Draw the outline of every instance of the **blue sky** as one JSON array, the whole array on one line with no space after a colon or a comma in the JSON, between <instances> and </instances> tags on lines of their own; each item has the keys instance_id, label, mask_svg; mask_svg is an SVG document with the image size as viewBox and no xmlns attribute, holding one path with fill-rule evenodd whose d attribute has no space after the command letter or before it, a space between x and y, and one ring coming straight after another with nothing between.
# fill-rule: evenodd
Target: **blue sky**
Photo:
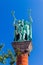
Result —
<instances>
[{"instance_id":1,"label":"blue sky","mask_svg":"<svg viewBox=\"0 0 43 65\"><path fill-rule=\"evenodd\" d=\"M28 20L28 11L26 10L31 9L32 11L32 16L33 20L32 27L33 31L32 29L33 35L32 41L33 47L33 49L30 55L29 60L29 65L43 65L43 0L0 0L0 43L4 43L5 45L5 46L2 51L6 52L6 49L10 49L13 50L12 46L11 45L12 42L14 38L14 31L13 22L13 18L11 14L11 11L14 10L15 10L15 15L17 18L18 19L23 19ZM7 60L7 63L5 65L9 65ZM3 64L0 64L0 65L4 65ZM1 53L0 52L0 54L1 54Z\"/></svg>"}]
</instances>

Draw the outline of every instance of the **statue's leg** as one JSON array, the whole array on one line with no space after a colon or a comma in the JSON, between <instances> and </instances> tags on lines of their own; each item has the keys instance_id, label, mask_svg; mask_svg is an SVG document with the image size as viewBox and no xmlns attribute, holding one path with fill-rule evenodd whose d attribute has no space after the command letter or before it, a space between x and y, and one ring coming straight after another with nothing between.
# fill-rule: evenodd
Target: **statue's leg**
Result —
<instances>
[{"instance_id":1,"label":"statue's leg","mask_svg":"<svg viewBox=\"0 0 43 65\"><path fill-rule=\"evenodd\" d=\"M23 35L23 40L25 40L25 32Z\"/></svg>"},{"instance_id":2,"label":"statue's leg","mask_svg":"<svg viewBox=\"0 0 43 65\"><path fill-rule=\"evenodd\" d=\"M22 36L20 32L20 40L22 40Z\"/></svg>"}]
</instances>

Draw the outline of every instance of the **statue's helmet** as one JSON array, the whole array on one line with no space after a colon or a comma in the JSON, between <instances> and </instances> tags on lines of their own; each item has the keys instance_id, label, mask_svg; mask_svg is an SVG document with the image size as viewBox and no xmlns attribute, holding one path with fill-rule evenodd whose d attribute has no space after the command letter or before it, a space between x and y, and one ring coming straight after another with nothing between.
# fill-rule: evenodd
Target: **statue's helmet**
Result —
<instances>
[{"instance_id":1,"label":"statue's helmet","mask_svg":"<svg viewBox=\"0 0 43 65\"><path fill-rule=\"evenodd\" d=\"M19 20L18 22L20 25L21 21L21 20Z\"/></svg>"}]
</instances>

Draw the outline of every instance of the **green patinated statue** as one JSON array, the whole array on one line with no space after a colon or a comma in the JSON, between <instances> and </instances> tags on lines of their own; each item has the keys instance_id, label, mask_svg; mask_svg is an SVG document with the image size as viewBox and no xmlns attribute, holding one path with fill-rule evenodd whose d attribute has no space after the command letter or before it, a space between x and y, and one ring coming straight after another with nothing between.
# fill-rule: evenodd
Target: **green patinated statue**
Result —
<instances>
[{"instance_id":1,"label":"green patinated statue","mask_svg":"<svg viewBox=\"0 0 43 65\"><path fill-rule=\"evenodd\" d=\"M15 27L14 36L14 41L31 41L32 39L32 18L30 14L29 19L29 21L25 21L24 19L20 20L17 20L15 17L14 15L14 29Z\"/></svg>"}]
</instances>

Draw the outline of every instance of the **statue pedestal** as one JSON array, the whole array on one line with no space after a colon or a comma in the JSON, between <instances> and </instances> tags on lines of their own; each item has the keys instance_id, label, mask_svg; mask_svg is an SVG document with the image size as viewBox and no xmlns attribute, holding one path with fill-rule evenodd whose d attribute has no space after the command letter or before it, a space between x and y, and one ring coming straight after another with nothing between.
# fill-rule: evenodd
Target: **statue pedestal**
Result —
<instances>
[{"instance_id":1,"label":"statue pedestal","mask_svg":"<svg viewBox=\"0 0 43 65\"><path fill-rule=\"evenodd\" d=\"M16 64L19 65L28 65L28 54L29 56L31 49L32 51L32 42L30 41L24 41L22 42L12 42L12 45L14 49L17 54L17 60Z\"/></svg>"}]
</instances>

